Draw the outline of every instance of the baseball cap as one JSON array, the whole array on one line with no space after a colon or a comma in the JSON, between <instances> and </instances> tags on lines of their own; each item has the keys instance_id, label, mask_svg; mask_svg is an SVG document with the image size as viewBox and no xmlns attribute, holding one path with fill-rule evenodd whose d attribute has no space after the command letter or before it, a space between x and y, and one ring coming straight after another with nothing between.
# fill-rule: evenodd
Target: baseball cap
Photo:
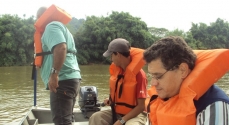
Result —
<instances>
[{"instance_id":1,"label":"baseball cap","mask_svg":"<svg viewBox=\"0 0 229 125\"><path fill-rule=\"evenodd\" d=\"M109 43L108 48L108 50L102 54L104 55L102 56L106 57L110 56L113 52L129 52L130 48L130 46L129 41L126 40L122 38L118 38L113 40Z\"/></svg>"}]
</instances>

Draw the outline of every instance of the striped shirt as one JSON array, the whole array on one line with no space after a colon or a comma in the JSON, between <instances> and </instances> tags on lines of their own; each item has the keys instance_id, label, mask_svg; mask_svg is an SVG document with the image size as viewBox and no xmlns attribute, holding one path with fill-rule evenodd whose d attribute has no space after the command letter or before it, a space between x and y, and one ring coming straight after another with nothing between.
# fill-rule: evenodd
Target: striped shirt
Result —
<instances>
[{"instance_id":1,"label":"striped shirt","mask_svg":"<svg viewBox=\"0 0 229 125\"><path fill-rule=\"evenodd\" d=\"M213 103L205 108L205 110L204 110L198 114L196 121L197 119L196 125L229 125L229 104L221 101L216 101L218 102Z\"/></svg>"}]
</instances>

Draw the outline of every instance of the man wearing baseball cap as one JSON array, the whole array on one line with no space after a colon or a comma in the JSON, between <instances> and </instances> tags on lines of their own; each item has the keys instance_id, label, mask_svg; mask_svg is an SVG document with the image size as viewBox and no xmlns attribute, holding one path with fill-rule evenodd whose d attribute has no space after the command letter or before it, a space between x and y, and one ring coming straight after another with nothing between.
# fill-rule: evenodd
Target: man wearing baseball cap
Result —
<instances>
[{"instance_id":1,"label":"man wearing baseball cap","mask_svg":"<svg viewBox=\"0 0 229 125\"><path fill-rule=\"evenodd\" d=\"M131 47L129 41L122 38L118 38L111 41L108 46L108 50L102 55L105 57L111 57L112 64L110 66L110 77L109 81L110 91L109 98L104 100L104 104L111 106L111 109L100 111L95 113L90 117L89 121L89 125L123 125L121 124L130 125L145 125L146 121L146 114L142 112L144 111L146 95L147 79L146 75L142 68L145 64L145 61L143 59L143 50L138 48Z\"/></svg>"}]
</instances>

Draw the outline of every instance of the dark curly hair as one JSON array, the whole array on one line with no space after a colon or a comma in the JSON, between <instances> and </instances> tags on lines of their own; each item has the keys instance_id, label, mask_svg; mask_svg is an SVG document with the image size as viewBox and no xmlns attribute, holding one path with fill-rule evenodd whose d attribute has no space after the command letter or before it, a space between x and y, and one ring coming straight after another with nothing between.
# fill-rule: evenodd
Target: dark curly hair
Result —
<instances>
[{"instance_id":1,"label":"dark curly hair","mask_svg":"<svg viewBox=\"0 0 229 125\"><path fill-rule=\"evenodd\" d=\"M144 51L143 56L144 56L144 60L148 63L159 58L160 58L166 70L168 70L174 67L175 66L177 66L183 62L188 64L189 68L190 69L192 70L194 68L196 59L196 56L192 50L187 44L184 40L183 38L176 36L170 36L161 39L157 41Z\"/></svg>"}]
</instances>

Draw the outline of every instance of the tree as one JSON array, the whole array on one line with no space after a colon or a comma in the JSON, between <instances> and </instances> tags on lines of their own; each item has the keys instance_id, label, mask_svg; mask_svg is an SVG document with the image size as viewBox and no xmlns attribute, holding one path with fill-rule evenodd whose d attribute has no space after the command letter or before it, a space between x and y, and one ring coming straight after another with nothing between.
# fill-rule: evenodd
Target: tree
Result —
<instances>
[{"instance_id":1,"label":"tree","mask_svg":"<svg viewBox=\"0 0 229 125\"><path fill-rule=\"evenodd\" d=\"M183 30L175 29L176 30L166 32L165 35L166 36L179 36L183 38L186 38L186 34L187 35Z\"/></svg>"},{"instance_id":2,"label":"tree","mask_svg":"<svg viewBox=\"0 0 229 125\"><path fill-rule=\"evenodd\" d=\"M74 17L73 17L69 23L67 25L68 28L72 34L75 34L76 32L80 27L81 25L82 27L82 24L86 21L83 19L78 19Z\"/></svg>"},{"instance_id":3,"label":"tree","mask_svg":"<svg viewBox=\"0 0 229 125\"><path fill-rule=\"evenodd\" d=\"M124 38L131 42L131 46L145 49L146 48L148 47L153 43L154 39L148 30L146 23L140 20L140 18L134 17L129 14L130 13L118 12L112 12L112 14L107 17L104 17L88 16L82 27L76 32L75 37L76 47L78 50L78 59L80 64L97 63L104 63L108 61L102 57L103 52L106 50L108 45L110 41L116 38Z\"/></svg>"},{"instance_id":4,"label":"tree","mask_svg":"<svg viewBox=\"0 0 229 125\"><path fill-rule=\"evenodd\" d=\"M229 48L229 26L228 22L223 20L219 18L216 21L216 22L211 23L210 26L207 26L207 25L203 23L197 24L192 23L192 26L190 30L193 36L193 38L197 40L198 41L202 42L203 46L204 46L208 49L225 48Z\"/></svg>"},{"instance_id":5,"label":"tree","mask_svg":"<svg viewBox=\"0 0 229 125\"><path fill-rule=\"evenodd\" d=\"M21 65L25 65L32 61L33 53L32 54L33 48L29 48L27 47L33 43L33 35L34 29L33 27L34 21L33 17L32 17L28 19L22 19L20 18L16 15L13 16L11 15L6 14L1 16L0 21L0 66L6 66Z\"/></svg>"},{"instance_id":6,"label":"tree","mask_svg":"<svg viewBox=\"0 0 229 125\"><path fill-rule=\"evenodd\" d=\"M169 31L167 29L163 28L149 27L148 30L149 28L149 32L157 38L161 38L166 36L166 35Z\"/></svg>"}]
</instances>

